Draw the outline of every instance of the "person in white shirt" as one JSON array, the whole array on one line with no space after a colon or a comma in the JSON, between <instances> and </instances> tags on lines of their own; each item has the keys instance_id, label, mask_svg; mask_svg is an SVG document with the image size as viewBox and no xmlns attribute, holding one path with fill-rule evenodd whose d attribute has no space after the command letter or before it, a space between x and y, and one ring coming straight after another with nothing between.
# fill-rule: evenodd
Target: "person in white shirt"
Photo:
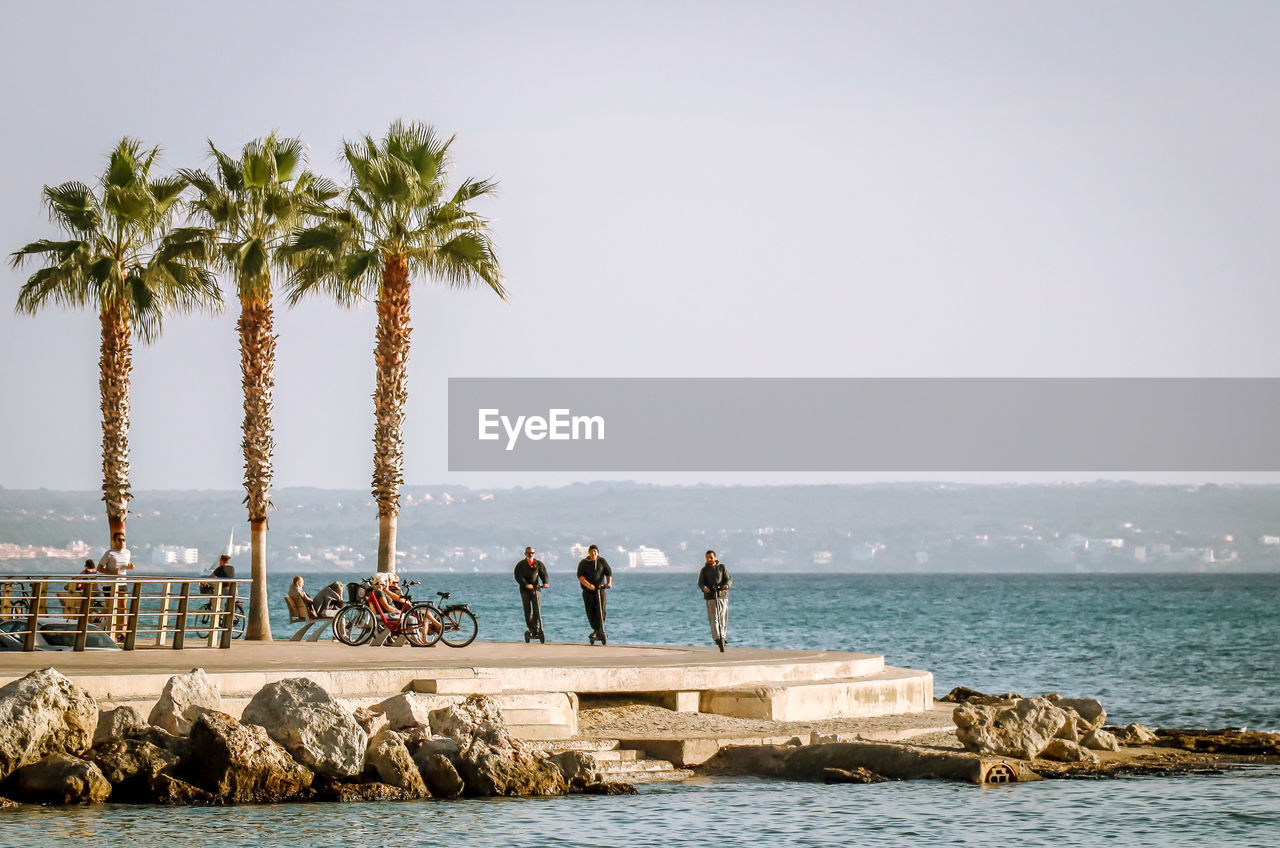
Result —
<instances>
[{"instance_id":1,"label":"person in white shirt","mask_svg":"<svg viewBox=\"0 0 1280 848\"><path fill-rule=\"evenodd\" d=\"M98 573L120 576L126 570L131 570L135 567L131 560L131 555L125 544L127 540L123 531L118 531L112 535L112 545L98 562Z\"/></svg>"}]
</instances>

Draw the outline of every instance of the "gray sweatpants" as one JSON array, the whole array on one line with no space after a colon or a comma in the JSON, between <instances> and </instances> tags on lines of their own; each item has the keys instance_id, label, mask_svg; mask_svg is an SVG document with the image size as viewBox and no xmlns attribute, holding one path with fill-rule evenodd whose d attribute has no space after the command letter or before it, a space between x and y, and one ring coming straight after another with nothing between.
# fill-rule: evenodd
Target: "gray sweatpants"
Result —
<instances>
[{"instance_id":1,"label":"gray sweatpants","mask_svg":"<svg viewBox=\"0 0 1280 848\"><path fill-rule=\"evenodd\" d=\"M707 599L706 602L708 620L710 625L713 641L727 638L727 622L728 596L723 597Z\"/></svg>"}]
</instances>

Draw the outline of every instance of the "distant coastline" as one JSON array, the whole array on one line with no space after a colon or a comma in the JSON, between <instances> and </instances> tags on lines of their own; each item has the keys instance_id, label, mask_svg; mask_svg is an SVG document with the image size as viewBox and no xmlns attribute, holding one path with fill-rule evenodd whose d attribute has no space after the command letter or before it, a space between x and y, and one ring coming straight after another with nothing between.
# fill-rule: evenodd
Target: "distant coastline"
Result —
<instances>
[{"instance_id":1,"label":"distant coastline","mask_svg":"<svg viewBox=\"0 0 1280 848\"><path fill-rule=\"evenodd\" d=\"M573 570L580 546L597 542L615 567L640 573L692 573L709 547L739 571L781 573L1251 573L1280 571L1280 485L1164 485L1100 482L1079 484L967 484L931 483L747 486L665 486L629 483L599 483L511 489L476 489L453 486L405 486L400 524L401 569L427 573L505 573L531 543L554 574ZM275 494L269 560L273 568L304 574L372 572L377 540L371 498L364 491L285 488ZM234 530L238 544L248 540L240 493L208 491L137 491L129 541L139 568L154 574L192 575L210 567ZM77 570L84 558L100 556L106 541L98 493L0 489L0 568L9 573ZM247 549L231 553L247 563Z\"/></svg>"}]
</instances>

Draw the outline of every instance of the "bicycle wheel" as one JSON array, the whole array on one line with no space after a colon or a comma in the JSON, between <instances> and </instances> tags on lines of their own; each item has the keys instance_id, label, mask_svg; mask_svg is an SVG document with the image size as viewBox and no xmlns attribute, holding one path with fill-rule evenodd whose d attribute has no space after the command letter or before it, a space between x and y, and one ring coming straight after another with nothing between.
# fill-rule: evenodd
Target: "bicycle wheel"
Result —
<instances>
[{"instance_id":1,"label":"bicycle wheel","mask_svg":"<svg viewBox=\"0 0 1280 848\"><path fill-rule=\"evenodd\" d=\"M403 613L398 630L403 634L410 645L416 647L426 647L429 634L427 627L427 620L423 612L416 606Z\"/></svg>"},{"instance_id":2,"label":"bicycle wheel","mask_svg":"<svg viewBox=\"0 0 1280 848\"><path fill-rule=\"evenodd\" d=\"M364 606L351 605L342 609L334 620L333 629L335 637L344 644L352 646L362 645L372 637L375 627L373 614Z\"/></svg>"},{"instance_id":3,"label":"bicycle wheel","mask_svg":"<svg viewBox=\"0 0 1280 848\"><path fill-rule=\"evenodd\" d=\"M203 639L208 637L212 626L211 616L203 612L192 617L190 627L194 635L198 638ZM208 607L202 607L201 610L206 610Z\"/></svg>"},{"instance_id":4,"label":"bicycle wheel","mask_svg":"<svg viewBox=\"0 0 1280 848\"><path fill-rule=\"evenodd\" d=\"M232 635L234 639L239 639L243 638L246 630L247 622L247 618L241 605L237 604L235 614L234 612L232 623Z\"/></svg>"},{"instance_id":5,"label":"bicycle wheel","mask_svg":"<svg viewBox=\"0 0 1280 848\"><path fill-rule=\"evenodd\" d=\"M445 644L451 647L458 648L467 646L476 638L478 631L477 620L471 611L461 606L453 606L444 610L442 614L442 637Z\"/></svg>"},{"instance_id":6,"label":"bicycle wheel","mask_svg":"<svg viewBox=\"0 0 1280 848\"><path fill-rule=\"evenodd\" d=\"M413 612L421 617L426 627L425 639L409 639L412 645L422 647L431 647L440 641L442 631L439 625L439 612L427 602L413 606Z\"/></svg>"}]
</instances>

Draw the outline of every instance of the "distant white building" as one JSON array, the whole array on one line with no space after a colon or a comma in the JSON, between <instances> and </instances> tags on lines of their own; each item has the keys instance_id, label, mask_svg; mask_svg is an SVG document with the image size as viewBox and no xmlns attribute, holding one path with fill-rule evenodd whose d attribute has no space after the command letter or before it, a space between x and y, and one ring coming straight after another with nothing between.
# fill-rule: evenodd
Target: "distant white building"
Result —
<instances>
[{"instance_id":1,"label":"distant white building","mask_svg":"<svg viewBox=\"0 0 1280 848\"><path fill-rule=\"evenodd\" d=\"M199 552L198 548L162 545L152 548L151 560L153 564L172 564L195 565L199 563Z\"/></svg>"},{"instance_id":2,"label":"distant white building","mask_svg":"<svg viewBox=\"0 0 1280 848\"><path fill-rule=\"evenodd\" d=\"M637 549L627 553L630 568L655 569L667 568L670 564L668 556L663 551L645 546L641 546Z\"/></svg>"}]
</instances>

